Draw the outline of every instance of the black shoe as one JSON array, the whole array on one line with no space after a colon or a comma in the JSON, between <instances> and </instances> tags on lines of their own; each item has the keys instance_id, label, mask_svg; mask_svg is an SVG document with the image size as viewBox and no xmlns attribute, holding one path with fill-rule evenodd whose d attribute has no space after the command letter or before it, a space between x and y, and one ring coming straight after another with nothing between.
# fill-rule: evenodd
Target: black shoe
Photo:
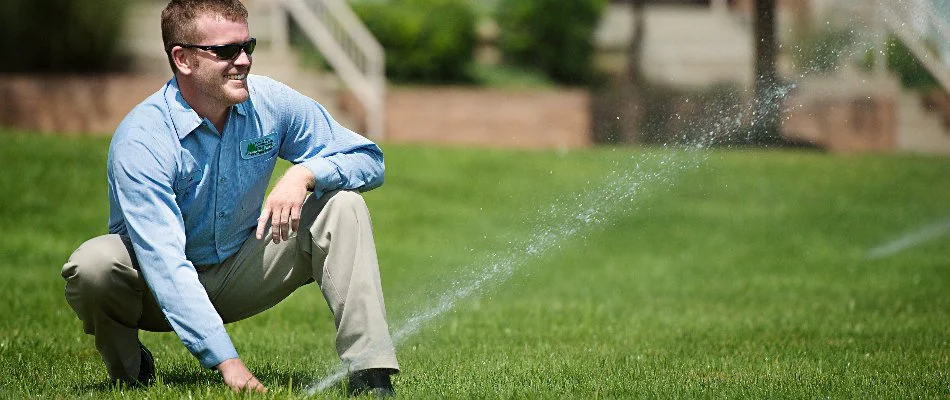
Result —
<instances>
[{"instance_id":1,"label":"black shoe","mask_svg":"<svg viewBox=\"0 0 950 400\"><path fill-rule=\"evenodd\" d=\"M145 346L140 344L141 353L140 370L137 379L136 385L149 386L155 382L156 377L154 363L154 358L150 351Z\"/></svg>"},{"instance_id":2,"label":"black shoe","mask_svg":"<svg viewBox=\"0 0 950 400\"><path fill-rule=\"evenodd\" d=\"M349 375L349 379L347 388L349 396L361 396L368 395L379 398L396 396L390 377L396 371L391 369L366 369L353 372Z\"/></svg>"},{"instance_id":3,"label":"black shoe","mask_svg":"<svg viewBox=\"0 0 950 400\"><path fill-rule=\"evenodd\" d=\"M131 388L146 387L152 385L156 380L154 364L154 358L149 350L145 346L140 343L140 351L141 355L140 366L140 370L135 380L115 379L112 380L113 384L125 385Z\"/></svg>"}]
</instances>

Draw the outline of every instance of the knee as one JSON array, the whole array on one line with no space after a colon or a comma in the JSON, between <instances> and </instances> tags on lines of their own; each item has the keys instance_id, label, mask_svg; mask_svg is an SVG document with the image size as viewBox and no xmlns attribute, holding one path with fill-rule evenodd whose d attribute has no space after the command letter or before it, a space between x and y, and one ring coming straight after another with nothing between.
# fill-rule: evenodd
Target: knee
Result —
<instances>
[{"instance_id":1,"label":"knee","mask_svg":"<svg viewBox=\"0 0 950 400\"><path fill-rule=\"evenodd\" d=\"M62 268L61 274L67 285L67 292L73 291L90 292L95 293L105 289L110 281L116 265L121 265L123 259L129 258L128 254L118 237L109 237L114 235L107 235L91 239L82 244L69 258Z\"/></svg>"},{"instance_id":2,"label":"knee","mask_svg":"<svg viewBox=\"0 0 950 400\"><path fill-rule=\"evenodd\" d=\"M369 210L366 206L366 201L363 200L363 196L358 192L350 190L336 190L325 194L315 205L314 210L321 214L335 215L331 219L340 218L347 219L351 217L357 218L369 214Z\"/></svg>"},{"instance_id":3,"label":"knee","mask_svg":"<svg viewBox=\"0 0 950 400\"><path fill-rule=\"evenodd\" d=\"M369 211L363 198L357 191L339 190L327 193L318 199L312 197L308 199L303 208L300 225L305 233L299 237L314 240L327 236L330 231L337 231L341 229L349 229L364 225L369 227Z\"/></svg>"},{"instance_id":4,"label":"knee","mask_svg":"<svg viewBox=\"0 0 950 400\"><path fill-rule=\"evenodd\" d=\"M370 217L368 207L362 195L355 191L337 191L329 201L327 207L330 211L330 218L336 220L341 223L354 224L364 221L368 221Z\"/></svg>"},{"instance_id":5,"label":"knee","mask_svg":"<svg viewBox=\"0 0 950 400\"><path fill-rule=\"evenodd\" d=\"M367 208L365 201L361 194L355 191L341 190L333 193L332 196L328 202L333 204L334 207L339 207L347 209L352 209L363 210Z\"/></svg>"}]
</instances>

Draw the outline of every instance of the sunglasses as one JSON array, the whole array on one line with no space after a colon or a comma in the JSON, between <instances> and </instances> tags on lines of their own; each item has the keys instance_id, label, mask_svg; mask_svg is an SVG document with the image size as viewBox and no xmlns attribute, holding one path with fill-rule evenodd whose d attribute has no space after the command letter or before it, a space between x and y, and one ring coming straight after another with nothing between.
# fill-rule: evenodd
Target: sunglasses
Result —
<instances>
[{"instance_id":1,"label":"sunglasses","mask_svg":"<svg viewBox=\"0 0 950 400\"><path fill-rule=\"evenodd\" d=\"M206 46L202 45L184 44L174 44L184 48L195 48L213 53L219 60L233 60L237 58L242 50L249 56L252 54L256 46L256 38L252 38L244 43L238 43L218 45L210 45Z\"/></svg>"}]
</instances>

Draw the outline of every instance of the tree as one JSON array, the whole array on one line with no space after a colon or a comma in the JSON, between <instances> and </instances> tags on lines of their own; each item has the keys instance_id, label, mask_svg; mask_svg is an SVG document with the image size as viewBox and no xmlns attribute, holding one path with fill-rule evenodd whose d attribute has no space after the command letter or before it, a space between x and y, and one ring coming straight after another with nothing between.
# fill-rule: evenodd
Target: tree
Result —
<instances>
[{"instance_id":1,"label":"tree","mask_svg":"<svg viewBox=\"0 0 950 400\"><path fill-rule=\"evenodd\" d=\"M0 0L0 35L7 43L0 47L0 72L27 73L68 72L97 72L121 70L126 66L120 50L120 42L127 13L133 2L126 0Z\"/></svg>"},{"instance_id":2,"label":"tree","mask_svg":"<svg viewBox=\"0 0 950 400\"><path fill-rule=\"evenodd\" d=\"M752 118L752 142L759 144L768 144L777 142L779 138L779 85L776 67L775 18L775 0L755 0L754 33L755 52L754 69L755 80L754 85L754 114Z\"/></svg>"},{"instance_id":3,"label":"tree","mask_svg":"<svg viewBox=\"0 0 950 400\"><path fill-rule=\"evenodd\" d=\"M631 144L644 142L645 136L642 131L642 121L646 118L648 104L645 95L647 83L643 75L642 66L642 59L645 25L645 5L648 0L622 0L617 2L628 8L633 18L631 22L631 36L621 49L624 61L622 68L610 69L607 74L601 76L592 87L595 92L592 98L593 126L595 134L595 140L607 143Z\"/></svg>"},{"instance_id":4,"label":"tree","mask_svg":"<svg viewBox=\"0 0 950 400\"><path fill-rule=\"evenodd\" d=\"M644 7L646 0L629 0L634 19L633 33L629 44L626 50L626 68L618 79L618 84L620 91L620 110L622 117L620 128L621 142L626 143L638 142L640 138L640 127L645 105L643 94L645 90L645 82L642 71L642 61L644 30Z\"/></svg>"}]
</instances>

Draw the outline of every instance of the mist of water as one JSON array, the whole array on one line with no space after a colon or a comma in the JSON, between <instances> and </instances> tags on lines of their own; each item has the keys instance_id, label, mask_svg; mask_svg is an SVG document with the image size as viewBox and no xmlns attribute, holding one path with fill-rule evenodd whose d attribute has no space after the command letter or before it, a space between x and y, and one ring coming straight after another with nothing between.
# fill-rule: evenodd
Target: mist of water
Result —
<instances>
[{"instance_id":1,"label":"mist of water","mask_svg":"<svg viewBox=\"0 0 950 400\"><path fill-rule=\"evenodd\" d=\"M874 247L868 251L866 257L869 259L876 259L883 258L936 239L946 234L950 233L950 217L936 222L928 224L903 234L893 239Z\"/></svg>"},{"instance_id":2,"label":"mist of water","mask_svg":"<svg viewBox=\"0 0 950 400\"><path fill-rule=\"evenodd\" d=\"M532 234L522 240L512 241L508 248L474 261L463 270L475 272L451 284L438 296L438 300L417 310L404 320L393 324L392 337L395 346L399 346L463 302L485 293L505 282L527 266L559 250L565 244L584 240L587 235L621 217L636 211L652 195L673 186L683 173L700 168L712 153L709 149L735 139L734 134L767 114L765 107L778 107L783 115L801 106L787 102L794 84L783 84L773 88L766 103L751 101L713 107L705 113L691 116L684 126L691 133L673 138L668 144L658 146L664 151L639 153L613 165L611 171L588 189L554 201L536 210L537 217L523 222L530 225ZM950 219L871 250L868 257L881 257L950 230ZM884 41L867 22L850 21L863 32L873 32L870 36L856 37L857 44L848 49L833 48L839 58L852 58ZM340 366L309 387L308 391L312 394L333 386L346 376L346 366ZM682 115L670 115L670 119L683 120ZM809 73L805 70L798 77L804 79Z\"/></svg>"},{"instance_id":3,"label":"mist of water","mask_svg":"<svg viewBox=\"0 0 950 400\"><path fill-rule=\"evenodd\" d=\"M763 114L752 103L742 107L711 115L695 123L704 125L705 135L692 138L684 144L664 145L657 151L638 153L625 160L615 162L609 172L588 189L554 201L536 210L536 217L522 222L529 225L534 233L522 240L512 241L507 249L474 261L463 271L476 271L473 275L457 280L440 294L437 301L416 311L403 321L393 324L392 339L397 347L442 316L452 310L460 303L487 292L508 280L520 270L546 256L559 251L563 244L581 242L592 231L636 210L653 194L673 186L681 174L699 168L711 153L709 149L741 125L743 120ZM310 393L322 391L336 384L347 375L346 366L341 366L308 388ZM779 87L771 97L778 100L788 94L789 87ZM555 221L546 223L536 221Z\"/></svg>"},{"instance_id":4,"label":"mist of water","mask_svg":"<svg viewBox=\"0 0 950 400\"><path fill-rule=\"evenodd\" d=\"M576 194L572 197L557 201L536 211L540 217L557 222L536 227L533 234L522 241L512 242L510 247L503 252L493 253L486 258L475 261L464 269L478 272L474 275L456 281L439 296L437 301L413 313L405 320L393 325L392 340L397 347L441 316L454 309L458 304L488 291L511 278L516 272L542 257L558 250L565 242L581 240L594 229L607 223L621 211L633 210L655 190L672 185L679 173L697 167L705 157L705 153L683 148L669 151L655 156L655 160L630 160L633 166L632 170L623 170L618 166L595 188ZM346 367L341 367L317 383L310 389L311 393L324 390L336 384L346 375Z\"/></svg>"}]
</instances>

